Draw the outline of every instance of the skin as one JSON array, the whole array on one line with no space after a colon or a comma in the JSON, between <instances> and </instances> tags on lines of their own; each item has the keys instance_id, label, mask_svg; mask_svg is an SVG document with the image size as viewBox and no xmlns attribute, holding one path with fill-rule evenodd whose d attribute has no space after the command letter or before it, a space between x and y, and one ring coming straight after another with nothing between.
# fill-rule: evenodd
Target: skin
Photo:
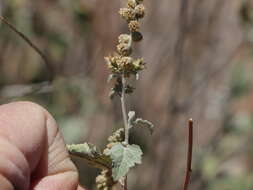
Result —
<instances>
[{"instance_id":1,"label":"skin","mask_svg":"<svg viewBox=\"0 0 253 190\"><path fill-rule=\"evenodd\" d=\"M16 102L14 103L6 104L0 106L0 189L3 190L85 190L78 185L78 173L67 152L62 136L54 119L45 109L38 105L30 102Z\"/></svg>"}]
</instances>

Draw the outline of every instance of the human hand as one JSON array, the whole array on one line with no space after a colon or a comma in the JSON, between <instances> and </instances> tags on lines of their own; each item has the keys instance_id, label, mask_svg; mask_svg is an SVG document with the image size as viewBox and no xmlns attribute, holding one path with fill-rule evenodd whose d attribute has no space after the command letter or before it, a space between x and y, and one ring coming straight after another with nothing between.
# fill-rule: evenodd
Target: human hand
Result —
<instances>
[{"instance_id":1,"label":"human hand","mask_svg":"<svg viewBox=\"0 0 253 190\"><path fill-rule=\"evenodd\" d=\"M3 190L78 190L85 190L78 185L78 173L74 165L71 161L68 154L62 137L55 121L53 118L45 109L38 105L30 102L17 102L0 106L0 189Z\"/></svg>"}]
</instances>

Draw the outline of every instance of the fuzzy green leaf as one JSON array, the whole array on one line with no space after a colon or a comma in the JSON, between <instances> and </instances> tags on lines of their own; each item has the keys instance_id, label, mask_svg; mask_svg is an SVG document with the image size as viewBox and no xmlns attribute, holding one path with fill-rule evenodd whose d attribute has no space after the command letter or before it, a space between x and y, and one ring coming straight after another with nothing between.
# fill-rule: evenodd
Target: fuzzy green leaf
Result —
<instances>
[{"instance_id":1,"label":"fuzzy green leaf","mask_svg":"<svg viewBox=\"0 0 253 190\"><path fill-rule=\"evenodd\" d=\"M68 151L71 156L75 156L85 160L89 165L97 168L104 169L110 169L111 167L111 159L107 156L101 153L101 152L95 145L88 143L82 143L84 144L79 144L67 145L67 147Z\"/></svg>"},{"instance_id":2,"label":"fuzzy green leaf","mask_svg":"<svg viewBox=\"0 0 253 190\"><path fill-rule=\"evenodd\" d=\"M112 160L112 166L113 164L112 171L112 175L114 180L117 181L122 177L124 177L128 172L131 167L135 166L135 164L140 164L141 162L142 151L138 145L130 145L124 146L120 143L116 143L107 153L107 154Z\"/></svg>"}]
</instances>

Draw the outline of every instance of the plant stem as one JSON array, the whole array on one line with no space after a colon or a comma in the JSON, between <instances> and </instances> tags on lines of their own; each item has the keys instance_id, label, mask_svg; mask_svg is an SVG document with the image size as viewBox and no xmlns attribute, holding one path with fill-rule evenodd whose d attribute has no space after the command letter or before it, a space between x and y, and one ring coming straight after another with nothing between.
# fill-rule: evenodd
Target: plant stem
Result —
<instances>
[{"instance_id":1,"label":"plant stem","mask_svg":"<svg viewBox=\"0 0 253 190\"><path fill-rule=\"evenodd\" d=\"M126 80L124 76L124 73L122 76L122 88L121 99L120 97L121 101L121 105L123 117L124 123L124 127L125 131L124 129L125 135L125 143L128 144L129 142L129 128L127 120L126 107L125 98L125 94Z\"/></svg>"},{"instance_id":2,"label":"plant stem","mask_svg":"<svg viewBox=\"0 0 253 190\"><path fill-rule=\"evenodd\" d=\"M192 155L193 139L193 120L191 119L189 119L188 124L189 131L188 136L188 148L187 161L187 165L185 179L184 183L183 190L187 190L188 188L188 187L190 180L190 176L192 171L191 167L192 159Z\"/></svg>"},{"instance_id":3,"label":"plant stem","mask_svg":"<svg viewBox=\"0 0 253 190\"><path fill-rule=\"evenodd\" d=\"M129 127L127 119L125 98L125 94L126 80L124 76L124 75L123 73L121 78L122 82L122 86L121 99L120 97L121 101L122 114L123 116L124 124L125 142L127 146L129 142ZM126 174L124 181L124 186L123 184L124 190L128 190L127 183L127 176Z\"/></svg>"},{"instance_id":4,"label":"plant stem","mask_svg":"<svg viewBox=\"0 0 253 190\"><path fill-rule=\"evenodd\" d=\"M124 72L121 77L122 82L122 86L121 99L120 97L121 101L122 115L123 115L124 125L125 140L124 141L126 144L127 146L129 143L129 132L130 126L127 119L127 113L126 108L125 95L126 81L126 77L125 79ZM128 190L127 175L126 175L124 180L123 185L124 190ZM132 36L130 33L130 40L128 45L129 45L130 48L132 45Z\"/></svg>"},{"instance_id":5,"label":"plant stem","mask_svg":"<svg viewBox=\"0 0 253 190\"><path fill-rule=\"evenodd\" d=\"M128 190L127 177L128 176L125 176L124 183L124 190Z\"/></svg>"}]
</instances>

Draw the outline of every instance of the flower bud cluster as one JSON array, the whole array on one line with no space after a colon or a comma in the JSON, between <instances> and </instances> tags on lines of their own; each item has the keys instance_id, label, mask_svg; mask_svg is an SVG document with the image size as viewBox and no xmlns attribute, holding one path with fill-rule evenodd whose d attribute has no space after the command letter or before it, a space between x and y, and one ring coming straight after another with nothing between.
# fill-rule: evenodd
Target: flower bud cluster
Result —
<instances>
[{"instance_id":1,"label":"flower bud cluster","mask_svg":"<svg viewBox=\"0 0 253 190\"><path fill-rule=\"evenodd\" d=\"M145 8L143 4L140 3L143 1L139 0L128 0L127 3L127 8L121 8L119 12L122 18L126 20L128 24L128 27L131 33L134 42L135 41L139 41L142 39L142 35L139 30L140 30L140 26L139 19L142 19L145 15Z\"/></svg>"},{"instance_id":2,"label":"flower bud cluster","mask_svg":"<svg viewBox=\"0 0 253 190\"><path fill-rule=\"evenodd\" d=\"M119 55L125 56L129 56L132 52L131 42L132 42L131 36L127 34L121 34L118 38L119 45L118 43L117 47L117 51Z\"/></svg>"},{"instance_id":3,"label":"flower bud cluster","mask_svg":"<svg viewBox=\"0 0 253 190\"><path fill-rule=\"evenodd\" d=\"M112 134L113 135L108 137L108 142L113 143L122 142L124 139L124 130L125 129L121 128L119 129Z\"/></svg>"},{"instance_id":4,"label":"flower bud cluster","mask_svg":"<svg viewBox=\"0 0 253 190\"><path fill-rule=\"evenodd\" d=\"M133 20L137 20L143 18L145 15L145 8L143 4L140 4L140 1L136 0L128 0L127 3L127 8L121 8L119 12L119 13L123 19L124 19L128 22L132 21Z\"/></svg>"},{"instance_id":5,"label":"flower bud cluster","mask_svg":"<svg viewBox=\"0 0 253 190\"><path fill-rule=\"evenodd\" d=\"M105 59L107 63L108 68L110 69L111 73L116 75L120 75L124 74L125 77L129 77L131 74L136 75L137 73L145 68L145 63L143 59L142 58L134 60L134 59L128 56L122 56L114 55L116 56L111 56L105 57Z\"/></svg>"},{"instance_id":6,"label":"flower bud cluster","mask_svg":"<svg viewBox=\"0 0 253 190\"><path fill-rule=\"evenodd\" d=\"M108 68L111 72L109 76L108 81L115 79L115 83L113 88L111 89L110 96L112 99L115 95L119 95L121 98L123 114L125 119L124 123L127 123L127 117L125 113L126 111L124 107L125 102L125 94L131 94L135 88L128 84L127 78L134 75L138 81L139 72L145 68L145 63L143 58L135 59L131 57L132 51L132 43L135 42L141 41L143 37L140 31L140 25L139 20L145 16L145 7L140 3L144 0L127 0L127 8L121 8L119 12L122 18L126 20L129 28L130 34L121 34L118 38L118 43L116 48L116 52L112 55L105 57L105 60ZM108 139L108 143L103 151L103 155L109 155L110 151L115 144L120 143L125 146L129 145L128 144L128 137L129 139L128 130L131 128L125 124L125 128L121 128L112 134ZM112 169L107 169L101 172L96 179L97 188L100 190L112 190L115 184L116 184L112 177ZM112 161L112 168L115 166ZM123 183L126 184L126 182Z\"/></svg>"},{"instance_id":7,"label":"flower bud cluster","mask_svg":"<svg viewBox=\"0 0 253 190\"><path fill-rule=\"evenodd\" d=\"M143 70L145 67L145 63L143 58L135 59L131 57L132 51L132 46L133 42L141 41L143 37L140 31L140 25L139 20L145 16L145 8L143 4L141 4L142 0L127 0L127 6L120 9L119 13L123 19L127 21L130 34L121 34L118 38L118 43L116 47L116 52L112 55L105 57L105 59L107 66L110 71L112 76L117 79L113 88L110 93L111 98L116 94L121 96L122 88L122 84L121 80L122 76L128 78L132 75L138 78L138 72ZM127 84L125 87L125 93L132 93L134 89L133 87Z\"/></svg>"},{"instance_id":8,"label":"flower bud cluster","mask_svg":"<svg viewBox=\"0 0 253 190\"><path fill-rule=\"evenodd\" d=\"M96 178L96 183L98 190L112 190L112 188L117 182L114 181L112 177L111 172L110 170L106 169L107 170L102 170L100 174ZM124 128L121 128L116 131L110 136L109 136L107 140L108 140L108 144L107 145L105 150L104 148L104 154L112 148L114 144L124 141Z\"/></svg>"},{"instance_id":9,"label":"flower bud cluster","mask_svg":"<svg viewBox=\"0 0 253 190\"><path fill-rule=\"evenodd\" d=\"M124 140L124 130L125 129L121 128L119 129L112 134L113 135L108 137L108 141L109 143L107 145L105 151L104 149L104 153L112 148L113 145L119 142L125 141Z\"/></svg>"},{"instance_id":10,"label":"flower bud cluster","mask_svg":"<svg viewBox=\"0 0 253 190\"><path fill-rule=\"evenodd\" d=\"M109 170L102 170L100 174L100 176L99 174L96 178L96 183L98 190L112 190L112 187L116 184L113 180L111 176L111 174Z\"/></svg>"}]
</instances>

